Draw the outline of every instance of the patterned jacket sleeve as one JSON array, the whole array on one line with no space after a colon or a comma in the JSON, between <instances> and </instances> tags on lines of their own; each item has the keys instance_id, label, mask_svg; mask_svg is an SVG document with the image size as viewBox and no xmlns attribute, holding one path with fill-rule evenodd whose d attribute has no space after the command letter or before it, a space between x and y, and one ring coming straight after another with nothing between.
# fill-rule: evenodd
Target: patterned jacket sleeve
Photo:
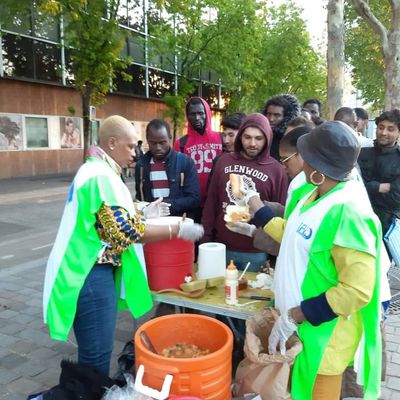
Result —
<instances>
[{"instance_id":1,"label":"patterned jacket sleeve","mask_svg":"<svg viewBox=\"0 0 400 400\"><path fill-rule=\"evenodd\" d=\"M115 252L120 254L128 248L131 244L140 240L144 233L146 225L143 215L137 214L130 216L129 214L124 208L116 206L108 206L103 204L97 214L97 221L96 228L101 240L110 245Z\"/></svg>"}]
</instances>

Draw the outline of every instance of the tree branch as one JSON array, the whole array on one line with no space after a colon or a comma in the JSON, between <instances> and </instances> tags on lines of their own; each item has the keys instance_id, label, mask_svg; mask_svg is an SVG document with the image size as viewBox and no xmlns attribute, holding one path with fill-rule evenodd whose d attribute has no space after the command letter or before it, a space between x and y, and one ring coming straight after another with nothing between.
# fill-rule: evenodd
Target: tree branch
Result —
<instances>
[{"instance_id":1,"label":"tree branch","mask_svg":"<svg viewBox=\"0 0 400 400\"><path fill-rule=\"evenodd\" d=\"M192 67L191 66L207 47L210 42L220 35L221 35L221 32L217 31L214 35L212 35L204 41L203 42L202 46L200 48L195 54L192 58L190 62L188 62L188 68Z\"/></svg>"},{"instance_id":2,"label":"tree branch","mask_svg":"<svg viewBox=\"0 0 400 400\"><path fill-rule=\"evenodd\" d=\"M371 9L365 0L352 0L355 9L359 16L363 18L370 26L373 30L376 33L380 36L381 40L382 49L384 54L388 51L388 39L387 30L381 22L373 13ZM390 1L398 3L398 0L392 0Z\"/></svg>"},{"instance_id":3,"label":"tree branch","mask_svg":"<svg viewBox=\"0 0 400 400\"><path fill-rule=\"evenodd\" d=\"M186 51L185 58L184 56L181 60L181 72L184 73L187 64L189 60L189 54L191 50L191 44L194 37L194 32L192 29L191 34L191 35L187 44L185 44Z\"/></svg>"}]
</instances>

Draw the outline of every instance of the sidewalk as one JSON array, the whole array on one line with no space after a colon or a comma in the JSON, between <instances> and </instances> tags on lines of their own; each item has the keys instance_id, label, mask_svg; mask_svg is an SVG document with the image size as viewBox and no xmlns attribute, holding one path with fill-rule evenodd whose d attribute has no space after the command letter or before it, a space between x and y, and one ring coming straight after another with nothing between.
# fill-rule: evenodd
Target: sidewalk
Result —
<instances>
[{"instance_id":1,"label":"sidewalk","mask_svg":"<svg viewBox=\"0 0 400 400\"><path fill-rule=\"evenodd\" d=\"M25 400L28 394L48 388L57 384L60 372L59 364L62 358L76 359L76 345L72 334L68 343L51 341L42 320L42 287L46 258L38 260L27 262L16 267L0 269L0 400ZM5 180L0 180L0 205L19 199L29 199L33 196L61 196L65 198L72 176L63 176ZM387 346L387 378L382 387L382 400L400 400L400 314L389 316L385 326ZM118 317L111 371L111 376L115 373L117 366L116 360L125 343L133 337L134 323L132 316L127 312L121 312ZM136 322L136 326L149 318L151 314ZM128 180L128 186L133 187L133 180Z\"/></svg>"},{"instance_id":2,"label":"sidewalk","mask_svg":"<svg viewBox=\"0 0 400 400\"><path fill-rule=\"evenodd\" d=\"M13 203L18 200L25 199L33 200L42 197L64 196L66 199L66 195L68 192L69 186L73 179L73 175L64 175L60 176L31 177L25 178L3 179L0 180L0 205Z\"/></svg>"},{"instance_id":3,"label":"sidewalk","mask_svg":"<svg viewBox=\"0 0 400 400\"><path fill-rule=\"evenodd\" d=\"M0 400L25 400L28 394L34 393L52 387L58 383L60 372L59 363L64 358L76 360L76 345L72 333L68 342L60 342L51 340L42 321L42 287L46 260L44 259L0 271ZM111 363L111 376L116 372L118 354L128 340L132 339L134 331L134 322L132 317L127 311L118 314L117 326L114 343L114 351ZM136 326L143 322L139 319Z\"/></svg>"}]
</instances>

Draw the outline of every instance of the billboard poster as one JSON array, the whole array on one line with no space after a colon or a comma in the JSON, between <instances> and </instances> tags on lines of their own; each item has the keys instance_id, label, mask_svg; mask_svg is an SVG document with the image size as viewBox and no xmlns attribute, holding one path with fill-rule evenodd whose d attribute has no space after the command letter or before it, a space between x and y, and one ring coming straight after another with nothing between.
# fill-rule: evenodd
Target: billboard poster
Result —
<instances>
[{"instance_id":1,"label":"billboard poster","mask_svg":"<svg viewBox=\"0 0 400 400\"><path fill-rule=\"evenodd\" d=\"M60 138L61 148L81 148L81 127L80 118L74 117L60 117Z\"/></svg>"},{"instance_id":2,"label":"billboard poster","mask_svg":"<svg viewBox=\"0 0 400 400\"><path fill-rule=\"evenodd\" d=\"M22 124L22 116L18 115L10 115L0 114L0 150L23 150Z\"/></svg>"}]
</instances>

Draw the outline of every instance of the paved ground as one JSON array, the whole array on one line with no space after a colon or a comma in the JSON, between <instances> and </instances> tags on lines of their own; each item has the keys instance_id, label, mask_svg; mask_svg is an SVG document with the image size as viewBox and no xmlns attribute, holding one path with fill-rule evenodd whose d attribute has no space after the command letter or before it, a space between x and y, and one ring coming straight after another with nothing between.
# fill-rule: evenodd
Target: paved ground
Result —
<instances>
[{"instance_id":1,"label":"paved ground","mask_svg":"<svg viewBox=\"0 0 400 400\"><path fill-rule=\"evenodd\" d=\"M19 254L14 255L15 251L22 251L23 247L14 247L20 232L10 232L10 221L17 219L21 221L21 227L24 220L24 212L31 210L38 212L31 204L41 205L42 211L64 201L71 177L52 177L54 178L0 180L0 234L2 238L0 245L0 399L15 400L25 400L28 394L53 386L57 383L60 371L59 364L62 358L75 358L76 347L73 335L67 343L51 341L42 322L41 309L42 284L46 259L49 249L48 243L41 246L32 247L28 258L18 258ZM387 341L388 361L387 378L382 387L382 399L389 400L400 399L400 315L390 315L385 328ZM119 313L115 341L115 350L112 362L112 374L116 369L116 357L126 341L133 337L134 321L128 313ZM30 235L35 239L35 230ZM49 232L39 232L45 236ZM36 248L43 253L35 253ZM140 324L142 320L135 323Z\"/></svg>"}]
</instances>

